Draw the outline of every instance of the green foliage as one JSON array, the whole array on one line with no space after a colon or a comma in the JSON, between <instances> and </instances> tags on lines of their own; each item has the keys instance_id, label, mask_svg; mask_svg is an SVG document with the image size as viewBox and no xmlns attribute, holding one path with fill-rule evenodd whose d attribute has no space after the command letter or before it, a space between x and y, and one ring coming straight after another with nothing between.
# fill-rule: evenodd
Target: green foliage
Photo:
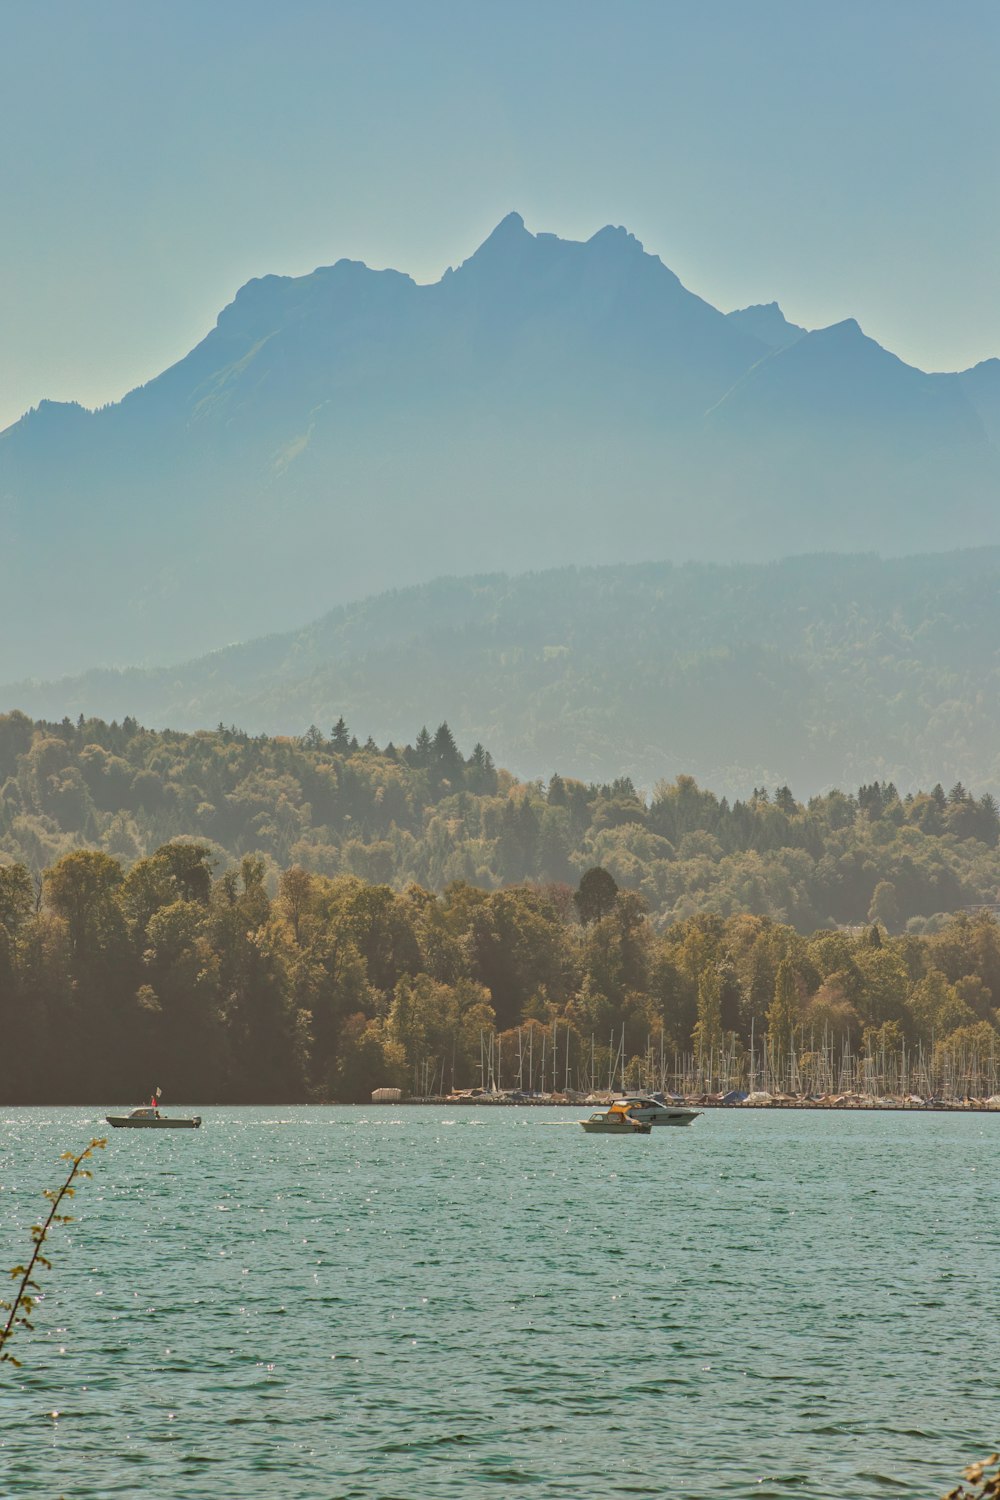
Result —
<instances>
[{"instance_id":1,"label":"green foliage","mask_svg":"<svg viewBox=\"0 0 1000 1500\"><path fill-rule=\"evenodd\" d=\"M515 782L479 744L466 760L445 723L405 747L360 745L341 720L328 741L314 725L302 740L252 738L229 729L189 736L91 720L35 725L17 713L0 718L6 779L0 793L0 915L0 1028L21 1065L6 1086L16 1100L132 1097L160 1078L173 1098L226 1101L364 1097L370 1079L415 1087L475 1073L480 1032L538 1026L574 1065L625 1026L627 1057L642 1057L651 1038L700 1058L742 1057L752 1035L779 1071L826 1038L879 1058L917 1046L940 1078L974 1078L976 1057L993 1056L1000 990L1000 932L989 914L1000 880L996 806L957 783L902 799L888 781L798 802L787 785L730 803L682 775L644 799L626 776L600 786L553 774L548 784Z\"/></svg>"},{"instance_id":2,"label":"green foliage","mask_svg":"<svg viewBox=\"0 0 1000 1500\"><path fill-rule=\"evenodd\" d=\"M941 781L1000 795L1000 668L993 644L1000 634L1000 551L982 548L906 558L817 554L766 564L645 563L439 580L340 608L298 632L241 645L178 668L92 673L72 683L22 686L6 697L37 716L61 716L67 704L98 705L107 718L135 712L159 723L198 725L217 722L221 703L228 721L252 723L257 730L334 723L344 711L400 741L438 703L459 743L481 740L531 778L560 767L597 784L626 773L649 788L667 767L686 768L730 799L756 784L807 792L874 780L905 792ZM946 790L938 808L923 808L929 822L964 837L973 820L995 829L995 807L952 809ZM0 784L8 774L24 724L11 736L0 732ZM346 725L338 751L347 752L351 737Z\"/></svg>"},{"instance_id":3,"label":"green foliage","mask_svg":"<svg viewBox=\"0 0 1000 1500\"><path fill-rule=\"evenodd\" d=\"M711 1060L722 1045L721 985L718 970L709 965L704 968L699 977L697 1010L698 1018L693 1035L694 1046L699 1055Z\"/></svg>"},{"instance_id":4,"label":"green foliage","mask_svg":"<svg viewBox=\"0 0 1000 1500\"><path fill-rule=\"evenodd\" d=\"M928 931L946 912L993 902L1000 883L1000 821L992 797L976 798L961 784L901 798L890 782L873 782L850 794L835 790L800 804L787 786L729 802L685 776L659 783L647 802L627 778L592 785L554 774L549 783L518 783L479 745L464 759L447 724L421 732L413 746L360 747L341 722L328 742L315 726L300 740L248 736L226 728L194 735L146 731L133 721L32 724L17 713L0 717L9 774L0 785L0 853L33 874L61 865L51 905L69 920L68 938L80 966L105 943L100 924L119 919L112 905L93 905L87 893L124 876L128 899L119 905L131 937L167 897L206 903L214 867L235 868L249 854L260 860L264 883L273 894L281 868L325 876L352 875L367 883L403 889L411 882L440 891L455 880L490 888L527 881L577 886L581 921L601 920L618 888L635 891L661 922L708 911L725 917L747 910L809 931L820 925L874 923L893 934L914 923ZM0 920L9 935L35 901L30 881L0 865ZM89 926L73 912L86 906Z\"/></svg>"},{"instance_id":5,"label":"green foliage","mask_svg":"<svg viewBox=\"0 0 1000 1500\"><path fill-rule=\"evenodd\" d=\"M584 872L573 898L581 922L586 925L600 920L612 911L619 888L613 877L605 870L599 867L594 867Z\"/></svg>"},{"instance_id":6,"label":"green foliage","mask_svg":"<svg viewBox=\"0 0 1000 1500\"><path fill-rule=\"evenodd\" d=\"M92 1173L81 1164L92 1156L94 1151L106 1147L106 1138L94 1138L75 1158L71 1152L64 1152L61 1158L71 1163L68 1175L59 1190L46 1190L44 1194L51 1206L45 1221L31 1226L32 1254L26 1266L20 1265L11 1268L9 1275L19 1283L13 1301L0 1298L0 1309L9 1315L0 1333L0 1362L7 1361L18 1367L21 1362L6 1347L18 1327L29 1331L34 1327L30 1317L38 1301L39 1283L34 1279L36 1267L51 1268L51 1262L42 1251L53 1225L72 1223L72 1216L58 1212L63 1200L75 1196L75 1181L90 1178Z\"/></svg>"},{"instance_id":7,"label":"green foliage","mask_svg":"<svg viewBox=\"0 0 1000 1500\"><path fill-rule=\"evenodd\" d=\"M347 874L326 875L296 865L278 873L253 854L213 875L207 848L183 841L162 846L125 869L100 851L73 850L46 871L39 898L22 866L0 870L0 1029L20 1067L4 1079L9 1102L133 1098L161 1080L170 1099L227 1102L365 1098L369 1089L388 1082L415 1090L475 1081L482 1033L501 1033L501 1056L524 1051L517 1032L537 1026L549 1068L555 1047L578 1080L610 1036L626 1032L626 1060L642 1058L652 1044L693 1057L701 1071L719 1074L719 1057L744 1058L752 1037L777 1075L831 1044L879 1061L921 1055L924 1073L969 1093L996 1071L1000 977L1000 927L989 912L960 913L926 936L864 927L803 933L764 914L694 911L665 924L637 891L602 881L600 911L583 924L573 889L558 883L523 883L490 890L456 879L439 893L412 881L402 890Z\"/></svg>"}]
</instances>

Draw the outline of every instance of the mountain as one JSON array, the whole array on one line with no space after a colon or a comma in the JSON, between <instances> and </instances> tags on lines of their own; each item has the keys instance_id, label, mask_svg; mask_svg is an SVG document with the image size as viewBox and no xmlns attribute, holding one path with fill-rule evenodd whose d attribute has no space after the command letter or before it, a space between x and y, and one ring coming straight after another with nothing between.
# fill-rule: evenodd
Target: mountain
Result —
<instances>
[{"instance_id":1,"label":"mountain","mask_svg":"<svg viewBox=\"0 0 1000 1500\"><path fill-rule=\"evenodd\" d=\"M684 772L730 796L787 783L803 797L831 787L891 779L902 793L944 781L1000 794L1000 548L890 559L870 555L798 557L773 564L649 564L443 579L336 609L302 630L261 639L167 669L94 672L46 685L24 682L0 689L0 705L47 719L95 715L184 731L231 723L253 733L302 734L313 724L326 734L342 714L359 736L405 744L421 723L447 721L461 744L488 744L501 764L530 779L559 769L604 783L628 774L642 787Z\"/></svg>"},{"instance_id":2,"label":"mountain","mask_svg":"<svg viewBox=\"0 0 1000 1500\"><path fill-rule=\"evenodd\" d=\"M729 321L773 349L784 348L801 338L806 330L788 321L777 303L773 301L767 304L758 304L731 311L727 316Z\"/></svg>"},{"instance_id":3,"label":"mountain","mask_svg":"<svg viewBox=\"0 0 1000 1500\"><path fill-rule=\"evenodd\" d=\"M845 543L898 552L1000 541L997 381L991 368L933 377L906 366L849 323L802 334L773 305L724 314L693 294L625 229L606 227L582 244L531 232L510 213L471 257L430 286L345 259L301 277L266 276L243 287L203 341L173 367L107 409L44 402L0 435L0 676L51 675L105 662L163 662L283 628L339 603L440 575L664 558L754 561Z\"/></svg>"},{"instance_id":4,"label":"mountain","mask_svg":"<svg viewBox=\"0 0 1000 1500\"><path fill-rule=\"evenodd\" d=\"M925 373L909 366L865 335L855 320L811 332L768 355L737 381L708 416L707 424L722 453L740 467L742 490L751 502L746 515L756 524L788 525L785 497L809 483L812 543L819 548L838 548L872 537L888 551L921 545L935 524L942 541L996 539L1000 494L996 486L996 450L985 438L984 418L974 403L988 382L969 384L967 376ZM775 432L774 414L781 412L780 435ZM948 495L948 512L940 503Z\"/></svg>"},{"instance_id":5,"label":"mountain","mask_svg":"<svg viewBox=\"0 0 1000 1500\"><path fill-rule=\"evenodd\" d=\"M982 362L962 373L959 377L963 389L982 422L986 431L994 445L1000 446L1000 359L993 358Z\"/></svg>"},{"instance_id":6,"label":"mountain","mask_svg":"<svg viewBox=\"0 0 1000 1500\"><path fill-rule=\"evenodd\" d=\"M866 447L877 451L889 435L901 440L909 453L922 458L940 446L974 448L982 438L982 423L966 391L967 382L949 375L927 374L909 366L864 334L855 320L849 319L831 327L806 333L755 364L727 393L711 414L713 429L732 431L737 424L746 432L758 434L776 409L784 413L789 433L828 443L847 429Z\"/></svg>"}]
</instances>

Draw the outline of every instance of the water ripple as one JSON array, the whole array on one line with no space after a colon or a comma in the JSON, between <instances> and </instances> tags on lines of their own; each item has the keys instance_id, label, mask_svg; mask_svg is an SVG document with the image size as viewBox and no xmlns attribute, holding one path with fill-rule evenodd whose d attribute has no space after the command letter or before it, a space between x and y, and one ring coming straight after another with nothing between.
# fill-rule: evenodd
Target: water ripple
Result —
<instances>
[{"instance_id":1,"label":"water ripple","mask_svg":"<svg viewBox=\"0 0 1000 1500\"><path fill-rule=\"evenodd\" d=\"M488 1492L577 1500L582 1494L843 1500L886 1495L923 1500L948 1488L995 1430L995 1396L980 1351L1000 1312L995 1266L1000 1230L982 1211L996 1177L994 1132L975 1119L715 1112L687 1131L654 1134L639 1151L546 1126L573 1115L513 1110L457 1118L448 1110L202 1109L206 1127L192 1136L116 1133L74 1205L79 1220L59 1233L33 1335L23 1337L23 1366L0 1385L0 1486L5 1500L71 1493L74 1500L236 1494L247 1500L460 1500ZM0 1241L13 1264L63 1151L96 1131L81 1110L7 1110L0 1141Z\"/></svg>"}]
</instances>

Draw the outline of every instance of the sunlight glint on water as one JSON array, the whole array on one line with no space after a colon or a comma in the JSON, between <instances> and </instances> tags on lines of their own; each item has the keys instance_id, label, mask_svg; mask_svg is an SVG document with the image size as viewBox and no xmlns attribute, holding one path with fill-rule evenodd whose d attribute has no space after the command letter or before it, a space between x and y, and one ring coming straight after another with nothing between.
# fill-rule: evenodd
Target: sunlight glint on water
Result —
<instances>
[{"instance_id":1,"label":"sunlight glint on water","mask_svg":"<svg viewBox=\"0 0 1000 1500\"><path fill-rule=\"evenodd\" d=\"M1000 1317L996 1196L1000 1118L712 1111L687 1130L660 1130L648 1138L586 1137L573 1123L581 1110L201 1108L201 1132L115 1132L76 1200L77 1223L57 1233L34 1335L18 1336L24 1368L0 1373L0 1492L3 1496L134 1497L431 1500L483 1494L808 1497L937 1496L997 1438L992 1336ZM45 1188L59 1181L58 1154L100 1132L96 1111L4 1110L0 1142L0 1265L20 1261Z\"/></svg>"}]
</instances>

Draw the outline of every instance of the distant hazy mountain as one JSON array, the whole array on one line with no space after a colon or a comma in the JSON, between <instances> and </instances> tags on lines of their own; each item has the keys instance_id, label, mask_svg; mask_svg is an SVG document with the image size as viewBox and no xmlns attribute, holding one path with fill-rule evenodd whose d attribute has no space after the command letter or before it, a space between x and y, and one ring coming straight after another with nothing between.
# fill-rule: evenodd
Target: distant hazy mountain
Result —
<instances>
[{"instance_id":1,"label":"distant hazy mountain","mask_svg":"<svg viewBox=\"0 0 1000 1500\"><path fill-rule=\"evenodd\" d=\"M1000 446L1000 359L993 358L982 362L961 374L959 378L965 393L983 422L984 427L994 445Z\"/></svg>"},{"instance_id":2,"label":"distant hazy mountain","mask_svg":"<svg viewBox=\"0 0 1000 1500\"><path fill-rule=\"evenodd\" d=\"M806 330L788 321L785 317L777 303L773 302L766 304L759 304L732 311L727 315L728 321L773 349L783 348L801 338Z\"/></svg>"},{"instance_id":3,"label":"distant hazy mountain","mask_svg":"<svg viewBox=\"0 0 1000 1500\"><path fill-rule=\"evenodd\" d=\"M961 375L924 375L878 347L851 322L803 335L773 304L725 315L694 295L624 229L605 228L584 244L530 232L511 213L469 260L431 286L346 260L299 278L269 276L245 285L205 339L174 367L104 410L44 403L0 436L0 675L51 674L104 662L163 661L286 626L343 601L446 573L646 559L760 560L833 545L903 552L1000 540L1000 396L993 360Z\"/></svg>"},{"instance_id":4,"label":"distant hazy mountain","mask_svg":"<svg viewBox=\"0 0 1000 1500\"><path fill-rule=\"evenodd\" d=\"M358 736L407 743L421 726L447 720L462 745L489 744L500 763L529 778L555 770L604 782L629 773L643 786L684 771L729 794L788 783L800 797L832 786L893 779L900 791L960 781L978 792L1000 792L1000 548L886 560L871 556L815 556L757 565L653 564L440 580L335 610L302 631L263 639L166 670L91 673L59 684L0 687L0 708L20 707L34 717L97 715L186 730L233 723L254 733L302 734L313 722L326 733L342 713Z\"/></svg>"}]
</instances>

